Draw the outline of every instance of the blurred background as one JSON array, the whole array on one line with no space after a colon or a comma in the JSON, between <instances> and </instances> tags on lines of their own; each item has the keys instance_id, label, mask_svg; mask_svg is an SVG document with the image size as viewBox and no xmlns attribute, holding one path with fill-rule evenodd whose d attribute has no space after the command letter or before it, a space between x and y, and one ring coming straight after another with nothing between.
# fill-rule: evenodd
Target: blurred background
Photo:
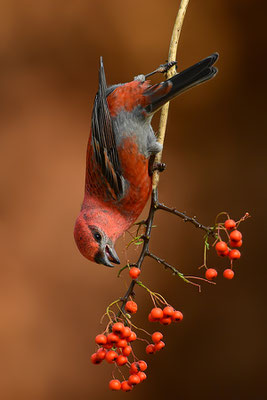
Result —
<instances>
[{"instance_id":1,"label":"blurred background","mask_svg":"<svg viewBox=\"0 0 267 400\"><path fill-rule=\"evenodd\" d=\"M94 349L94 336L102 330L100 319L107 305L124 293L128 279L127 271L122 279L117 279L116 271L89 262L80 255L73 241L73 225L83 197L86 148L93 100L97 88L99 56L103 55L108 84L130 81L136 74L149 72L166 60L173 24L180 1L151 1L29 0L11 0L1 2L0 17L0 143L1 183L0 214L1 255L0 304L1 309L0 338L0 377L1 397L5 400L65 400L104 399L115 396L108 388L112 368L108 365L94 366L88 360ZM263 55L266 51L266 39L264 35L266 6L263 1L236 0L190 1L182 32L178 54L178 70L187 67L215 51L219 52L219 73L215 79L182 95L171 103L163 161L167 163L167 169L160 179L160 199L169 205L196 216L204 225L212 224L218 212L227 210L233 219L238 219L248 210L253 217L240 226L244 239L241 259L236 264L234 281L227 281L221 277L227 261L218 259L211 250L208 265L217 267L220 271L216 286L203 284L201 293L164 270L155 262L146 259L141 280L153 290L163 294L173 306L184 312L184 321L179 325L161 328L165 336L166 348L149 361L148 380L127 395L141 399L175 395L182 399L263 399L265 378L264 334L266 281L263 230L266 211L265 139L266 125L265 89L266 75ZM203 275L198 269L203 259L203 232L171 216L158 213L151 246L152 251L166 259L186 274ZM151 331L159 329L157 325L149 326L147 315L152 306L149 296L137 287L136 298L139 308L134 323ZM117 247L122 263L129 257L133 262L138 256L136 249L124 253L129 236L120 240ZM144 355L144 345L142 341L135 351L141 359ZM157 131L157 117L153 125Z\"/></svg>"}]
</instances>

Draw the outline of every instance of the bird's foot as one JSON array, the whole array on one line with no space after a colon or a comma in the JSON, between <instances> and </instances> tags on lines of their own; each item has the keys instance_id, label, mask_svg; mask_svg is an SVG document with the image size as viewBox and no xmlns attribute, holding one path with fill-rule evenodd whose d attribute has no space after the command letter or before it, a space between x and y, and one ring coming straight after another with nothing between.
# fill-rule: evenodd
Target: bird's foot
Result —
<instances>
[{"instance_id":1,"label":"bird's foot","mask_svg":"<svg viewBox=\"0 0 267 400\"><path fill-rule=\"evenodd\" d=\"M171 68L174 66L176 66L177 69L177 61L170 61L172 62L168 62L164 64L162 64L158 67L157 72L161 73L165 73Z\"/></svg>"},{"instance_id":2,"label":"bird's foot","mask_svg":"<svg viewBox=\"0 0 267 400\"><path fill-rule=\"evenodd\" d=\"M141 74L139 75L134 77L135 82L136 81L139 81L143 83L148 77L153 75L157 73L165 73L171 68L175 65L177 70L177 63L176 61L172 61L164 64L161 64L157 69L150 73L146 74L147 75Z\"/></svg>"},{"instance_id":3,"label":"bird's foot","mask_svg":"<svg viewBox=\"0 0 267 400\"><path fill-rule=\"evenodd\" d=\"M166 164L164 163L159 162L155 162L152 167L152 172L156 171L163 172L166 168Z\"/></svg>"},{"instance_id":4,"label":"bird's foot","mask_svg":"<svg viewBox=\"0 0 267 400\"><path fill-rule=\"evenodd\" d=\"M161 64L157 69L150 73L145 75L144 75L146 80L148 77L157 73L165 73L171 68L174 66L178 67L177 66L177 62L176 61L172 61L164 64Z\"/></svg>"}]
</instances>

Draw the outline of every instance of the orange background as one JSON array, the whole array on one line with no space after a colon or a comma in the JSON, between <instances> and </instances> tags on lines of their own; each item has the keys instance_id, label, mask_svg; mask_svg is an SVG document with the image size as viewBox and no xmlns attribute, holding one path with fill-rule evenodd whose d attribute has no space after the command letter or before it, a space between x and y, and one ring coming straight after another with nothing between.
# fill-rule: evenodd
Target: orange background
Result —
<instances>
[{"instance_id":1,"label":"orange background","mask_svg":"<svg viewBox=\"0 0 267 400\"><path fill-rule=\"evenodd\" d=\"M125 292L124 279L116 279L116 271L89 262L81 256L75 246L72 233L74 221L82 200L83 192L86 147L93 99L97 88L99 55L104 57L107 80L110 84L131 80L138 73L147 73L165 61L178 1L84 1L51 1L9 0L0 6L0 123L1 203L0 212L1 258L0 391L3 400L65 400L104 399L114 396L107 387L111 374L110 365L93 366L88 359L94 348L94 336L102 330L99 320L107 305ZM244 237L242 257L235 267L236 275L234 281L226 281L220 277L226 261L218 260L211 250L210 266L221 266L217 287L203 284L201 295L153 261L145 260L142 281L152 289L162 293L174 307L184 312L183 324L162 328L167 348L150 359L147 382L126 395L141 399L175 395L181 399L263 399L264 369L263 345L266 338L263 333L266 311L263 295L266 290L264 240L261 247L265 214L264 190L267 182L264 176L266 117L265 62L262 55L266 52L264 3L245 0L190 1L178 50L178 65L179 71L217 50L220 54L218 76L212 81L185 94L172 102L169 117L164 159L168 166L160 181L160 200L196 217L205 224L212 224L217 213L226 209L236 220L249 210L253 217L241 226ZM173 216L158 214L151 249L187 274L203 274L196 269L202 263L203 233ZM139 311L135 318L135 323L152 331L146 316L152 305L148 295L138 287L136 291ZM123 262L126 239L117 243L118 252ZM142 359L145 346L141 341L136 351ZM138 256L135 249L127 254L133 261Z\"/></svg>"}]
</instances>

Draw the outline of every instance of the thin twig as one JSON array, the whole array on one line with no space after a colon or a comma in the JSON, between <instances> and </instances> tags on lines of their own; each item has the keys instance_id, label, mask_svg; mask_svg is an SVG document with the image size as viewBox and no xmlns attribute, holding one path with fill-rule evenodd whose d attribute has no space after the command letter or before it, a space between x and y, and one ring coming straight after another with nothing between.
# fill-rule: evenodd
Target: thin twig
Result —
<instances>
[{"instance_id":1,"label":"thin twig","mask_svg":"<svg viewBox=\"0 0 267 400\"><path fill-rule=\"evenodd\" d=\"M176 61L176 57L179 40L182 27L189 0L181 0L179 9L176 18L172 34L170 45L169 47L168 62ZM169 105L169 101L162 107L160 119L157 139L159 143L164 144L168 115ZM159 182L159 171L154 171L153 176L152 187L154 191L157 187ZM176 74L176 70L174 66L167 71L166 78L168 79ZM155 159L155 163L160 163L162 158L162 151L156 155Z\"/></svg>"},{"instance_id":2,"label":"thin twig","mask_svg":"<svg viewBox=\"0 0 267 400\"><path fill-rule=\"evenodd\" d=\"M174 267L168 263L163 259L161 259L157 256L151 253L148 253L147 255L155 260L159 263L163 265L166 269L170 269L172 271L173 275L178 275L183 281L199 288L199 292L200 290L200 285L196 284L197 283L192 282L188 279L187 278L189 277L184 276L184 274L180 272ZM191 276L190 278L192 278Z\"/></svg>"},{"instance_id":3,"label":"thin twig","mask_svg":"<svg viewBox=\"0 0 267 400\"><path fill-rule=\"evenodd\" d=\"M196 226L198 228L203 230L210 235L215 236L214 227L212 227L206 226L197 221L195 217L193 217L193 218L186 215L186 214L179 211L175 208L171 208L167 206L162 203L158 203L157 205L157 209L166 211L167 212L171 213L183 219L185 223L186 222L189 222Z\"/></svg>"},{"instance_id":4,"label":"thin twig","mask_svg":"<svg viewBox=\"0 0 267 400\"><path fill-rule=\"evenodd\" d=\"M147 255L148 256L164 266L166 269L170 269L174 275L177 275L184 280L184 275L180 272L174 267L168 263L163 259L157 256L152 253L149 252Z\"/></svg>"}]
</instances>

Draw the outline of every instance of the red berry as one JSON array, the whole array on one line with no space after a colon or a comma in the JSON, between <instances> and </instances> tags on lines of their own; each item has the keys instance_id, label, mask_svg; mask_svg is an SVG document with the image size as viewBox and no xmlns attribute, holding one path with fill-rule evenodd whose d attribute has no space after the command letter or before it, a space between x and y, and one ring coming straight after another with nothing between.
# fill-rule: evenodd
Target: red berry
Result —
<instances>
[{"instance_id":1,"label":"red berry","mask_svg":"<svg viewBox=\"0 0 267 400\"><path fill-rule=\"evenodd\" d=\"M127 312L132 313L132 314L137 312L138 306L137 308L137 304L133 301L128 301L125 306L126 313Z\"/></svg>"},{"instance_id":2,"label":"red berry","mask_svg":"<svg viewBox=\"0 0 267 400\"><path fill-rule=\"evenodd\" d=\"M211 268L210 268L206 270L205 275L206 279L211 280L217 277L217 271L215 269Z\"/></svg>"},{"instance_id":3,"label":"red berry","mask_svg":"<svg viewBox=\"0 0 267 400\"><path fill-rule=\"evenodd\" d=\"M146 346L146 353L149 354L154 354L155 352L154 344L150 344Z\"/></svg>"},{"instance_id":4,"label":"red berry","mask_svg":"<svg viewBox=\"0 0 267 400\"><path fill-rule=\"evenodd\" d=\"M121 337L124 338L128 339L127 338L131 335L131 329L128 327L124 327L124 328L121 333Z\"/></svg>"},{"instance_id":5,"label":"red berry","mask_svg":"<svg viewBox=\"0 0 267 400\"><path fill-rule=\"evenodd\" d=\"M152 317L151 312L148 316L149 323L150 322L156 322L157 320Z\"/></svg>"},{"instance_id":6,"label":"red berry","mask_svg":"<svg viewBox=\"0 0 267 400\"><path fill-rule=\"evenodd\" d=\"M119 341L119 337L113 333L109 333L111 334L108 334L107 339L108 343L113 344L117 343Z\"/></svg>"},{"instance_id":7,"label":"red berry","mask_svg":"<svg viewBox=\"0 0 267 400\"><path fill-rule=\"evenodd\" d=\"M133 362L130 367L130 373L132 374L136 374L140 371L140 367L139 362Z\"/></svg>"},{"instance_id":8,"label":"red berry","mask_svg":"<svg viewBox=\"0 0 267 400\"><path fill-rule=\"evenodd\" d=\"M104 334L100 334L95 337L95 342L100 345L105 345L107 342L107 338Z\"/></svg>"},{"instance_id":9,"label":"red berry","mask_svg":"<svg viewBox=\"0 0 267 400\"><path fill-rule=\"evenodd\" d=\"M113 345L109 343L105 344L107 345L103 345L104 348L109 350L110 349L114 346Z\"/></svg>"},{"instance_id":10,"label":"red berry","mask_svg":"<svg viewBox=\"0 0 267 400\"><path fill-rule=\"evenodd\" d=\"M130 336L127 338L125 339L129 342L132 342L136 340L137 338L137 334L136 336L135 332L131 332Z\"/></svg>"},{"instance_id":11,"label":"red berry","mask_svg":"<svg viewBox=\"0 0 267 400\"><path fill-rule=\"evenodd\" d=\"M159 322L163 325L170 325L172 321L172 318L170 317L165 317L161 318Z\"/></svg>"},{"instance_id":12,"label":"red berry","mask_svg":"<svg viewBox=\"0 0 267 400\"><path fill-rule=\"evenodd\" d=\"M224 278L228 279L229 280L233 279L234 275L234 271L230 269L225 269L223 273Z\"/></svg>"},{"instance_id":13,"label":"red berry","mask_svg":"<svg viewBox=\"0 0 267 400\"><path fill-rule=\"evenodd\" d=\"M172 316L174 312L174 311L173 307L169 306L167 306L163 308L163 313L164 317L172 317Z\"/></svg>"},{"instance_id":14,"label":"red berry","mask_svg":"<svg viewBox=\"0 0 267 400\"><path fill-rule=\"evenodd\" d=\"M123 348L122 351L123 355L125 356L129 356L132 351L132 347L131 346L127 346Z\"/></svg>"},{"instance_id":15,"label":"red berry","mask_svg":"<svg viewBox=\"0 0 267 400\"><path fill-rule=\"evenodd\" d=\"M232 260L239 259L241 256L241 252L240 254L239 250L234 249L230 251L228 257L230 257L228 258Z\"/></svg>"},{"instance_id":16,"label":"red berry","mask_svg":"<svg viewBox=\"0 0 267 400\"><path fill-rule=\"evenodd\" d=\"M127 347L128 343L127 343L126 339L121 339L116 343L116 347L120 348L124 348Z\"/></svg>"},{"instance_id":17,"label":"red berry","mask_svg":"<svg viewBox=\"0 0 267 400\"><path fill-rule=\"evenodd\" d=\"M131 385L135 385L139 384L141 380L140 381L140 377L136 374L132 375L130 375L128 381L129 384Z\"/></svg>"},{"instance_id":18,"label":"red berry","mask_svg":"<svg viewBox=\"0 0 267 400\"><path fill-rule=\"evenodd\" d=\"M230 240L237 242L238 242L242 239L242 235L240 231L236 230L235 230L231 232L230 235Z\"/></svg>"},{"instance_id":19,"label":"red berry","mask_svg":"<svg viewBox=\"0 0 267 400\"><path fill-rule=\"evenodd\" d=\"M114 380L116 379L112 380L109 383L109 388L114 391L117 391L121 389L121 384L119 380Z\"/></svg>"},{"instance_id":20,"label":"red berry","mask_svg":"<svg viewBox=\"0 0 267 400\"><path fill-rule=\"evenodd\" d=\"M132 390L132 386L127 382L129 381L123 381L121 384L121 390L127 392Z\"/></svg>"},{"instance_id":21,"label":"red berry","mask_svg":"<svg viewBox=\"0 0 267 400\"><path fill-rule=\"evenodd\" d=\"M127 357L126 357L123 355L119 355L116 361L117 365L120 366L124 365L126 364L128 360Z\"/></svg>"},{"instance_id":22,"label":"red berry","mask_svg":"<svg viewBox=\"0 0 267 400\"><path fill-rule=\"evenodd\" d=\"M95 354L92 354L91 358L91 362L94 364L100 364L102 360L99 358L97 353L93 353Z\"/></svg>"},{"instance_id":23,"label":"red berry","mask_svg":"<svg viewBox=\"0 0 267 400\"><path fill-rule=\"evenodd\" d=\"M106 353L106 357L105 358L108 363L113 363L118 358L118 354L115 351L111 350Z\"/></svg>"},{"instance_id":24,"label":"red berry","mask_svg":"<svg viewBox=\"0 0 267 400\"><path fill-rule=\"evenodd\" d=\"M230 246L233 247L241 247L242 245L242 240L236 242L231 240L230 241Z\"/></svg>"},{"instance_id":25,"label":"red berry","mask_svg":"<svg viewBox=\"0 0 267 400\"><path fill-rule=\"evenodd\" d=\"M139 363L139 366L141 371L145 371L147 368L147 363L145 361L141 360L137 363Z\"/></svg>"},{"instance_id":26,"label":"red berry","mask_svg":"<svg viewBox=\"0 0 267 400\"><path fill-rule=\"evenodd\" d=\"M162 317L163 319L163 312L161 308L156 307L152 309L150 315L151 313L151 317L156 321L159 321Z\"/></svg>"},{"instance_id":27,"label":"red berry","mask_svg":"<svg viewBox=\"0 0 267 400\"><path fill-rule=\"evenodd\" d=\"M152 335L152 340L154 343L158 343L163 337L163 334L160 332L154 332Z\"/></svg>"},{"instance_id":28,"label":"red berry","mask_svg":"<svg viewBox=\"0 0 267 400\"><path fill-rule=\"evenodd\" d=\"M129 272L130 277L133 279L137 279L141 272L139 268L135 267L132 267Z\"/></svg>"},{"instance_id":29,"label":"red berry","mask_svg":"<svg viewBox=\"0 0 267 400\"><path fill-rule=\"evenodd\" d=\"M228 250L228 248L227 244L223 241L218 241L215 247L215 248L218 253L222 253Z\"/></svg>"},{"instance_id":30,"label":"red berry","mask_svg":"<svg viewBox=\"0 0 267 400\"><path fill-rule=\"evenodd\" d=\"M138 375L140 379L140 383L141 382L147 378L146 374L144 372L140 371L137 373L137 377Z\"/></svg>"},{"instance_id":31,"label":"red berry","mask_svg":"<svg viewBox=\"0 0 267 400\"><path fill-rule=\"evenodd\" d=\"M223 252L219 252L221 253L217 252L218 256L219 256L223 257L228 256L229 252L229 249L227 248L228 249Z\"/></svg>"},{"instance_id":32,"label":"red berry","mask_svg":"<svg viewBox=\"0 0 267 400\"><path fill-rule=\"evenodd\" d=\"M117 335L120 335L124 330L125 329L123 323L119 322L115 323L112 327L112 332Z\"/></svg>"},{"instance_id":33,"label":"red berry","mask_svg":"<svg viewBox=\"0 0 267 400\"><path fill-rule=\"evenodd\" d=\"M230 219L229 219L225 221L224 225L227 230L230 230L235 228L236 226L236 224L234 220Z\"/></svg>"},{"instance_id":34,"label":"red berry","mask_svg":"<svg viewBox=\"0 0 267 400\"><path fill-rule=\"evenodd\" d=\"M155 351L158 351L165 347L165 343L162 341L161 341L156 344L155 345Z\"/></svg>"},{"instance_id":35,"label":"red berry","mask_svg":"<svg viewBox=\"0 0 267 400\"><path fill-rule=\"evenodd\" d=\"M174 322L178 322L183 320L183 314L179 311L175 311L172 317L172 319Z\"/></svg>"},{"instance_id":36,"label":"red berry","mask_svg":"<svg viewBox=\"0 0 267 400\"><path fill-rule=\"evenodd\" d=\"M101 348L97 350L97 355L100 360L104 360L106 355L106 350L102 348Z\"/></svg>"}]
</instances>

